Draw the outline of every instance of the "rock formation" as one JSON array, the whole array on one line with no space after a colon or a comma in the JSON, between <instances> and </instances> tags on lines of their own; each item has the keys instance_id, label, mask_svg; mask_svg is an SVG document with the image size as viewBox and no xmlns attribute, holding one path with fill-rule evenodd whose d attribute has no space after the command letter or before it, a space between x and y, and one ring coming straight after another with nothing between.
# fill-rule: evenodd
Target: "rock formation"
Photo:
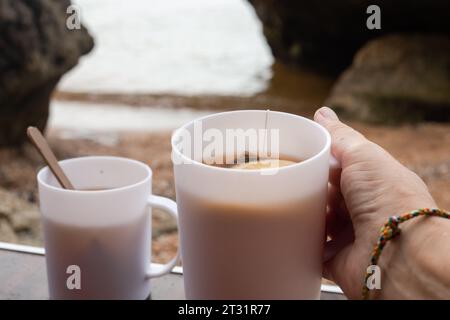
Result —
<instances>
[{"instance_id":1,"label":"rock formation","mask_svg":"<svg viewBox=\"0 0 450 320\"><path fill-rule=\"evenodd\" d=\"M388 123L429 121L450 121L450 39L446 36L414 35L391 35L372 40L356 54L352 66L341 75L325 104L335 108L357 119L373 122Z\"/></svg>"},{"instance_id":2,"label":"rock formation","mask_svg":"<svg viewBox=\"0 0 450 320\"><path fill-rule=\"evenodd\" d=\"M359 48L369 40L379 36L399 32L413 33L418 32L450 34L450 21L448 17L450 10L450 2L446 0L399 0L395 1L389 0L372 1L366 0L315 1L309 0L249 0L263 24L265 35L275 57L285 63L304 66L317 70L334 73L338 73L351 63L353 56ZM371 15L366 13L368 6L376 3L381 8L381 30L369 30L366 25L367 18Z\"/></svg>"},{"instance_id":3,"label":"rock formation","mask_svg":"<svg viewBox=\"0 0 450 320\"><path fill-rule=\"evenodd\" d=\"M67 8L71 5L70 0L0 0L0 145L20 145L25 139L25 130L27 126L34 125L43 130L47 121L50 95L63 74L76 65L80 57L90 51L93 47L93 40L85 28L69 30L65 24L68 17Z\"/></svg>"}]
</instances>

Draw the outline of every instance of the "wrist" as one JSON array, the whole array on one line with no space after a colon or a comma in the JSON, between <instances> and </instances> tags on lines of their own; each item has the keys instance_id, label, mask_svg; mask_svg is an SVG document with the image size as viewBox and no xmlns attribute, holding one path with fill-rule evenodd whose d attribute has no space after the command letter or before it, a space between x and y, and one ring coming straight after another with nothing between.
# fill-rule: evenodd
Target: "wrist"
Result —
<instances>
[{"instance_id":1,"label":"wrist","mask_svg":"<svg viewBox=\"0 0 450 320\"><path fill-rule=\"evenodd\" d=\"M450 220L437 217L417 217L400 225L401 232L400 236L388 242L380 257L379 264L381 271L381 289L374 293L372 297L380 299L415 299L426 298L430 299L449 298L450 286L450 259L446 256L450 246Z\"/></svg>"}]
</instances>

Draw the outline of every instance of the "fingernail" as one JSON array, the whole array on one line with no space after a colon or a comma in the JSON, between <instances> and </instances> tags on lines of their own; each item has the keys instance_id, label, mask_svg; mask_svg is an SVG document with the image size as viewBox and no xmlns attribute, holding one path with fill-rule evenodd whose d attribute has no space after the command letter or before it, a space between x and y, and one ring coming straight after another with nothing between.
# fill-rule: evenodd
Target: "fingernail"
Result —
<instances>
[{"instance_id":1,"label":"fingernail","mask_svg":"<svg viewBox=\"0 0 450 320\"><path fill-rule=\"evenodd\" d=\"M324 117L330 120L338 120L338 117L335 112L331 109L327 107L322 107L321 109L320 107L319 113Z\"/></svg>"}]
</instances>

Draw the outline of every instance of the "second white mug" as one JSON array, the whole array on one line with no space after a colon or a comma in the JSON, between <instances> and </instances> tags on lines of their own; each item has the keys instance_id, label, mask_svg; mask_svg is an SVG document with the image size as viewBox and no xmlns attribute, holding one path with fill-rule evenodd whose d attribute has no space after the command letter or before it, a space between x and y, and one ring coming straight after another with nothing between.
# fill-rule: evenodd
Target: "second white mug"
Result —
<instances>
[{"instance_id":1,"label":"second white mug","mask_svg":"<svg viewBox=\"0 0 450 320\"><path fill-rule=\"evenodd\" d=\"M44 229L47 271L50 299L146 299L150 294L150 278L160 276L170 272L177 262L178 254L168 263L158 270L152 269L150 264L151 248L151 208L160 208L177 219L176 203L169 199L152 195L152 171L146 164L134 160L115 157L84 157L59 162L76 190L63 190L47 166L42 169L37 175L41 211Z\"/></svg>"}]
</instances>

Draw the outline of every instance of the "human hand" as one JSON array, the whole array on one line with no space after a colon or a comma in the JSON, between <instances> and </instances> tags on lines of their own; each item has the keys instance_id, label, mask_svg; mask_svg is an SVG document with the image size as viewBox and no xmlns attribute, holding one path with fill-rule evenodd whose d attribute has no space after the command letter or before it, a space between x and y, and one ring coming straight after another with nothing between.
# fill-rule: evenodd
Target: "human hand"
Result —
<instances>
[{"instance_id":1,"label":"human hand","mask_svg":"<svg viewBox=\"0 0 450 320\"><path fill-rule=\"evenodd\" d=\"M347 297L356 299L361 298L361 290L364 283L365 271L370 261L372 249L378 237L380 229L390 216L425 207L436 207L435 203L423 181L414 173L401 164L382 148L376 144L366 139L363 135L341 122L333 111L327 107L323 107L316 112L314 119L331 133L332 141L332 153L340 163L342 169L330 172L330 181L327 220L327 233L331 240L327 244L325 250L324 276L336 282L343 290Z\"/></svg>"}]
</instances>

